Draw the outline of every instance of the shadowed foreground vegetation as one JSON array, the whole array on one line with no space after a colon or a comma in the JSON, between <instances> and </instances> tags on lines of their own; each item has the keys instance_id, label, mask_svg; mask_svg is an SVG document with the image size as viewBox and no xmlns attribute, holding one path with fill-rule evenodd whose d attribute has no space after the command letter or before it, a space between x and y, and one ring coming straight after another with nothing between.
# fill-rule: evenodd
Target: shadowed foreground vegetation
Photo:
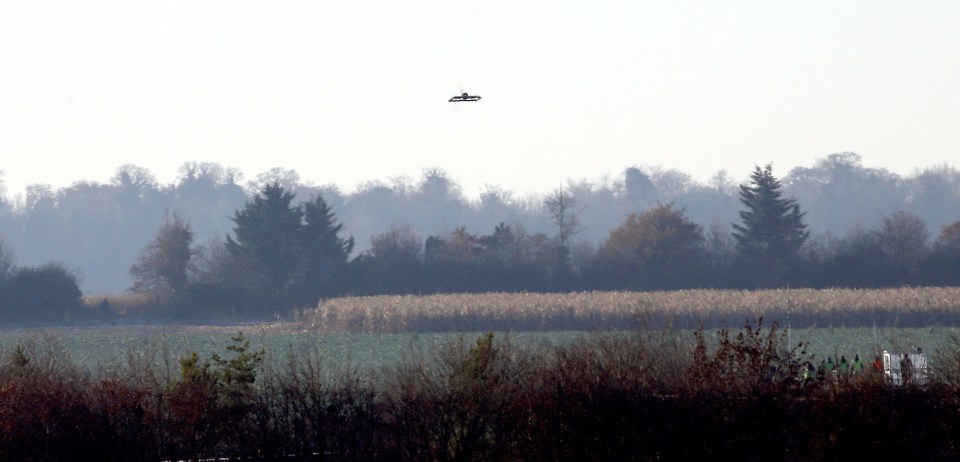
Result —
<instances>
[{"instance_id":1,"label":"shadowed foreground vegetation","mask_svg":"<svg viewBox=\"0 0 960 462\"><path fill-rule=\"evenodd\" d=\"M931 357L931 382L894 387L868 369L857 375L802 379L801 368L810 358L802 345L788 348L784 330L757 322L736 331L721 330L712 342L701 330L692 343L669 333L596 334L562 347L518 349L509 339L486 334L474 340L460 339L435 350L427 361L409 361L368 374L349 367L330 367L318 349L282 356L253 350L240 333L223 354L201 359L196 353L175 360L162 350L131 352L126 367L90 375L70 363L55 339L42 338L3 352L0 368L0 460L195 460L217 458L252 460L859 460L956 460L960 453L960 337Z\"/></svg>"}]
</instances>

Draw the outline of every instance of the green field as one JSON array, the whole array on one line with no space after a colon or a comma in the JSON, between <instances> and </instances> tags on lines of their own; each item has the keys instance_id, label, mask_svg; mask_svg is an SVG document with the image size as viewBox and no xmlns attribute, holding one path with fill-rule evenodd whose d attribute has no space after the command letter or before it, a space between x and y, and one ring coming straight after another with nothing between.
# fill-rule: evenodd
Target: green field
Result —
<instances>
[{"instance_id":1,"label":"green field","mask_svg":"<svg viewBox=\"0 0 960 462\"><path fill-rule=\"evenodd\" d=\"M219 327L97 326L87 327L0 330L0 351L5 357L18 344L24 345L35 354L42 352L55 352L93 374L126 369L129 355L161 362L165 357L176 371L176 359L194 351L205 357L217 352L222 354L232 335L241 329L254 348L267 350L268 358L278 360L316 350L332 365L350 365L366 371L398 365L404 358L415 359L422 358L437 347L463 336L469 339L476 338L480 332L448 333L362 333L290 332L274 327L267 329L254 326ZM789 337L793 344L806 341L809 352L821 357L845 355L850 358L855 352L866 358L876 350L901 351L921 346L929 353L950 344L951 336L960 335L959 328L934 326L922 328L807 328L791 330ZM547 347L567 344L592 333L579 331L552 331L548 332L502 332L495 335L499 338L508 337L516 345L523 348ZM666 334L692 339L692 331L683 330Z\"/></svg>"},{"instance_id":2,"label":"green field","mask_svg":"<svg viewBox=\"0 0 960 462\"><path fill-rule=\"evenodd\" d=\"M266 332L251 326L200 328L140 326L106 327L86 327L0 330L0 351L5 356L18 344L27 346L32 352L57 351L77 365L93 373L108 371L116 367L122 369L127 365L129 353L140 357L147 355L161 361L165 355L174 360L196 350L202 358L214 353L224 354L224 348L237 331L242 331L254 349L266 349L269 359L281 359L307 351L319 351L324 359L335 365L349 365L363 369L377 369L398 364L405 358L415 359L429 353L436 347L462 336L473 338L481 333L312 333ZM516 344L526 347L537 347L565 344L584 334L577 332L521 332L507 334Z\"/></svg>"}]
</instances>

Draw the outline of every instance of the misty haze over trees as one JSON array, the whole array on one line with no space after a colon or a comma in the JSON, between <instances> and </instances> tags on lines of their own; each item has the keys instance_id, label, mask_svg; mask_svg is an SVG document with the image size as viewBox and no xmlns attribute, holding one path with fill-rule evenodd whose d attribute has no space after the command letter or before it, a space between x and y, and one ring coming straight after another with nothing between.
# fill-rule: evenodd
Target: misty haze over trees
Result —
<instances>
[{"instance_id":1,"label":"misty haze over trees","mask_svg":"<svg viewBox=\"0 0 960 462\"><path fill-rule=\"evenodd\" d=\"M80 181L58 191L44 185L31 185L23 196L0 196L0 264L6 280L22 271L73 272L87 294L153 289L156 282L143 265L164 237L175 240L178 232L189 261L174 284L203 286L216 297L212 278L242 277L225 273L230 257L255 262L257 238L245 243L241 231L258 219L251 203L274 201L288 221L289 240L311 232L319 239L328 239L326 250L316 250L316 259L337 247L342 256L324 263L352 281L325 282L327 289L304 288L304 275L314 270L311 281L333 275L290 257L289 274L256 276L274 294L302 304L311 298L346 293L420 293L442 291L527 290L662 289L689 287L751 287L790 285L858 287L919 284L957 284L960 259L960 172L949 166L930 168L904 178L885 170L864 167L859 155L841 152L783 174L758 166L749 179L738 180L722 170L703 185L681 171L632 166L613 179L568 181L544 195L520 197L502 188L488 187L475 199L466 199L457 182L438 169L425 170L421 178L370 182L349 193L332 186L315 186L301 181L294 170L273 169L246 182L238 169L211 163L185 163L175 183L163 185L145 168L124 164L107 184ZM261 254L299 251L280 247Z\"/></svg>"}]
</instances>

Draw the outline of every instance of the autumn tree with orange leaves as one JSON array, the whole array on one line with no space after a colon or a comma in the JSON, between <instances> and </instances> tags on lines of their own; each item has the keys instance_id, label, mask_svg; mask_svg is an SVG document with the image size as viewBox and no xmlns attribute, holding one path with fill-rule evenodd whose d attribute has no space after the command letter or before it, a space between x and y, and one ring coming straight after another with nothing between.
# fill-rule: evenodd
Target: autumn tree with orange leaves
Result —
<instances>
[{"instance_id":1,"label":"autumn tree with orange leaves","mask_svg":"<svg viewBox=\"0 0 960 462\"><path fill-rule=\"evenodd\" d=\"M704 237L702 226L692 222L685 215L683 209L674 209L673 204L658 204L640 216L634 212L620 225L612 231L600 249L603 258L619 269L623 281L634 288L677 288L691 285L701 268Z\"/></svg>"}]
</instances>

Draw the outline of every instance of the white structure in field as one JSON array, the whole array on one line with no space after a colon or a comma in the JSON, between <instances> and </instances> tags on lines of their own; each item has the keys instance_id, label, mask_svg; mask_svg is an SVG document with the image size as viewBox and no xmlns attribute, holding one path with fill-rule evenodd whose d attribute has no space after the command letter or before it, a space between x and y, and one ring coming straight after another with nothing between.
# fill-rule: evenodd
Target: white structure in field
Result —
<instances>
[{"instance_id":1,"label":"white structure in field","mask_svg":"<svg viewBox=\"0 0 960 462\"><path fill-rule=\"evenodd\" d=\"M904 381L904 376L902 366L904 363L904 357L908 358L912 368L910 379L913 383L920 384L927 383L928 379L927 358L919 347L916 353L891 353L883 350L883 363L885 376L889 382L895 385L902 385Z\"/></svg>"}]
</instances>

